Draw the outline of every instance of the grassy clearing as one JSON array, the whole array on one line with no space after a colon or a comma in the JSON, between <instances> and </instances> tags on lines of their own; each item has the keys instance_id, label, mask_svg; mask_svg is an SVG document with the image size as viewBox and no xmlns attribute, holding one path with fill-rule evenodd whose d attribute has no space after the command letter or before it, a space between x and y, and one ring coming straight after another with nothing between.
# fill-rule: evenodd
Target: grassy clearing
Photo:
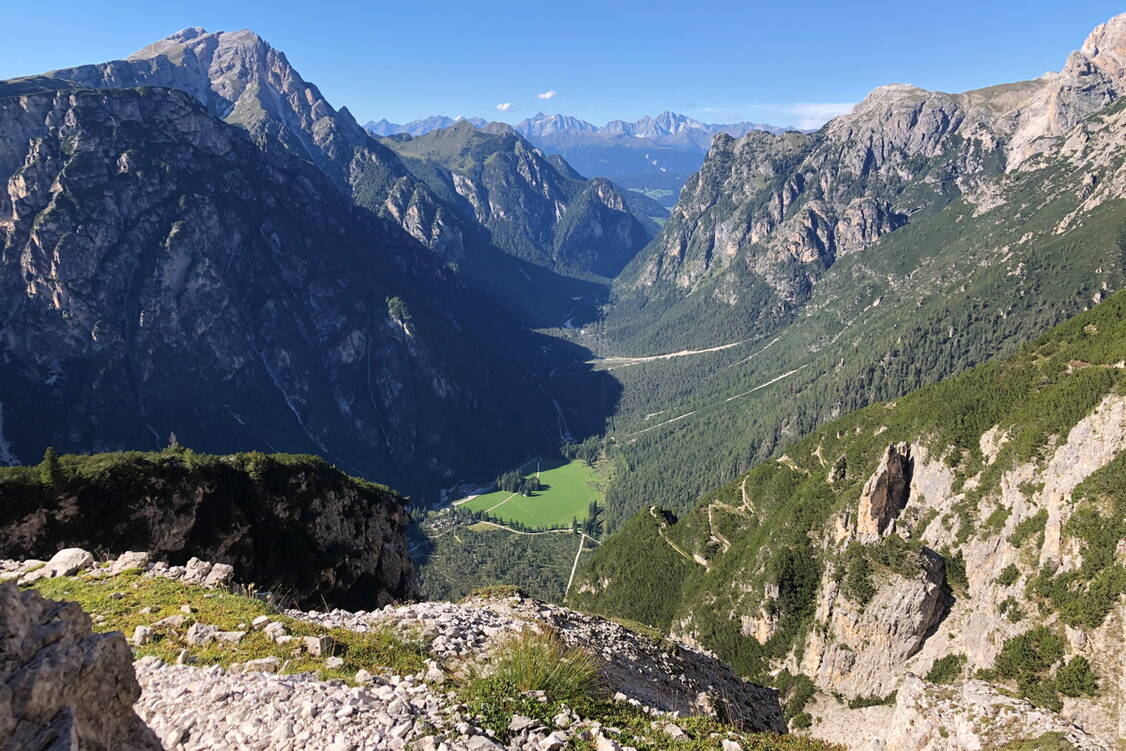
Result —
<instances>
[{"instance_id":1,"label":"grassy clearing","mask_svg":"<svg viewBox=\"0 0 1126 751\"><path fill-rule=\"evenodd\" d=\"M581 522L587 518L590 501L595 501L602 506L604 497L602 479L598 472L584 461L576 459L561 465L542 469L539 474L542 489L529 496L523 496L505 491L497 491L479 496L461 506L465 510L482 511L501 521L517 522L533 529L569 527L573 519Z\"/></svg>"},{"instance_id":2,"label":"grassy clearing","mask_svg":"<svg viewBox=\"0 0 1126 751\"><path fill-rule=\"evenodd\" d=\"M50 599L76 601L94 620L94 630L100 632L122 631L129 639L137 625L150 626L168 616L184 615L187 621L179 628L161 627L156 629L156 639L145 646L133 647L137 656L155 655L166 661L175 661L181 649L187 649L195 662L204 665L223 665L274 656L282 660L284 673L313 672L323 679L351 680L360 668L375 673L388 669L400 674L417 672L423 667L424 643L410 643L389 632L356 633L342 629L328 629L280 615L267 604L251 597L207 589L159 577L145 578L137 569L107 578L64 577L39 581L32 587ZM333 654L345 660L343 666L336 669L325 668L324 657L314 657L297 649L295 643L280 645L269 640L262 632L251 630L250 622L261 614L283 623L293 636L330 636L335 643ZM248 632L239 643L214 643L189 647L184 638L192 622L215 625L227 631L244 630ZM191 609L190 615L182 611L183 605Z\"/></svg>"}]
</instances>

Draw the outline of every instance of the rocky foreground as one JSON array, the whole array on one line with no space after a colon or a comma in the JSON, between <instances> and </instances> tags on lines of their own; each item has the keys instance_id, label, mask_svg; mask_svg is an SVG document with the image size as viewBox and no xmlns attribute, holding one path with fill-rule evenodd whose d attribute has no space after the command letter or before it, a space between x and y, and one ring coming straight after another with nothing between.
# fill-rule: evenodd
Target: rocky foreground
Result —
<instances>
[{"instance_id":1,"label":"rocky foreground","mask_svg":"<svg viewBox=\"0 0 1126 751\"><path fill-rule=\"evenodd\" d=\"M277 610L237 589L230 566L193 560L185 566L169 566L133 552L99 565L87 551L67 548L48 561L0 562L0 663L0 738L3 751L26 748L129 749L288 749L456 751L596 749L600 751L674 747L686 749L828 749L821 742L775 734L786 730L775 691L742 681L726 664L684 645L598 618L534 601L508 589L478 595L462 603L418 603L365 612ZM560 663L580 653L598 665L598 695L560 700L549 682L544 690L525 690L501 677L506 650L526 636L557 646ZM79 600L90 616L73 603L54 602L14 581L50 596Z\"/></svg>"}]
</instances>

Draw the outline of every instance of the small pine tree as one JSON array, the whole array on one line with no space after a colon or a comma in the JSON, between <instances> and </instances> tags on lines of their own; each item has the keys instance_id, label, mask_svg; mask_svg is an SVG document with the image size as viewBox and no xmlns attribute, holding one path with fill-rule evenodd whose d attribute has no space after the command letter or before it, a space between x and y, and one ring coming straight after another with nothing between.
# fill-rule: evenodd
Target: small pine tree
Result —
<instances>
[{"instance_id":1,"label":"small pine tree","mask_svg":"<svg viewBox=\"0 0 1126 751\"><path fill-rule=\"evenodd\" d=\"M41 481L45 484L53 486L58 485L62 479L62 472L56 450L53 446L48 446L45 451L43 459L40 466L40 471Z\"/></svg>"}]
</instances>

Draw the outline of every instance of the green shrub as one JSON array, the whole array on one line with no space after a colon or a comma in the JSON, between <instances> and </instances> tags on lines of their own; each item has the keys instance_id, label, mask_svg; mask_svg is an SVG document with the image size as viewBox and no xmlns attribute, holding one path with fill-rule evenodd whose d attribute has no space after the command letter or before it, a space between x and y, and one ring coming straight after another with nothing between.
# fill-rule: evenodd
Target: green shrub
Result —
<instances>
[{"instance_id":1,"label":"green shrub","mask_svg":"<svg viewBox=\"0 0 1126 751\"><path fill-rule=\"evenodd\" d=\"M1046 599L1059 614L1064 623L1074 626L1093 628L1100 626L1123 592L1126 592L1126 567L1116 564L1099 571L1092 579L1087 580L1082 569L1054 575L1050 568L1044 567L1036 578L1029 583L1030 592Z\"/></svg>"},{"instance_id":2,"label":"green shrub","mask_svg":"<svg viewBox=\"0 0 1126 751\"><path fill-rule=\"evenodd\" d=\"M1059 697L1055 681L1050 678L1024 676L1016 683L1022 695L1036 706L1058 712L1062 709L1062 702Z\"/></svg>"},{"instance_id":3,"label":"green shrub","mask_svg":"<svg viewBox=\"0 0 1126 751\"><path fill-rule=\"evenodd\" d=\"M886 696L882 697L877 696L861 697L854 698L848 701L847 706L851 709L857 709L875 706L883 706L892 705L896 702L897 691L893 691Z\"/></svg>"},{"instance_id":4,"label":"green shrub","mask_svg":"<svg viewBox=\"0 0 1126 751\"><path fill-rule=\"evenodd\" d=\"M1067 739L1065 734L1061 732L1049 732L1035 738L1012 741L1001 747L998 751L1075 751L1075 746Z\"/></svg>"},{"instance_id":5,"label":"green shrub","mask_svg":"<svg viewBox=\"0 0 1126 751\"><path fill-rule=\"evenodd\" d=\"M1006 640L994 663L994 668L1000 677L1014 679L1024 675L1040 675L1046 672L1063 657L1064 643L1062 638L1044 626L1038 626L1020 635Z\"/></svg>"},{"instance_id":6,"label":"green shrub","mask_svg":"<svg viewBox=\"0 0 1126 751\"><path fill-rule=\"evenodd\" d=\"M995 660L991 674L992 679L1005 679L1015 682L1020 694L1038 706L1058 711L1060 707L1055 681L1049 677L1050 669L1063 658L1065 645L1062 638L1046 627L1039 626L1007 640Z\"/></svg>"},{"instance_id":7,"label":"green shrub","mask_svg":"<svg viewBox=\"0 0 1126 751\"><path fill-rule=\"evenodd\" d=\"M843 570L843 592L851 599L863 606L867 604L874 595L876 590L872 580L873 574L880 570L886 570L907 578L911 578L917 576L922 567L921 556L921 545L917 542L907 542L896 535L891 535L877 542L867 545L857 542L851 542L845 552L839 571Z\"/></svg>"},{"instance_id":8,"label":"green shrub","mask_svg":"<svg viewBox=\"0 0 1126 751\"><path fill-rule=\"evenodd\" d=\"M968 596L968 591L969 587L964 558L960 550L952 555L947 551L943 551L946 565L946 580L951 590L957 594Z\"/></svg>"},{"instance_id":9,"label":"green shrub","mask_svg":"<svg viewBox=\"0 0 1126 751\"><path fill-rule=\"evenodd\" d=\"M1019 577L1020 573L1016 566L1010 563L999 575L997 581L998 584L1003 587L1007 587L1013 584Z\"/></svg>"},{"instance_id":10,"label":"green shrub","mask_svg":"<svg viewBox=\"0 0 1126 751\"><path fill-rule=\"evenodd\" d=\"M847 550L844 568L843 591L845 595L862 606L866 605L876 593L871 581L871 567L860 543L852 542Z\"/></svg>"},{"instance_id":11,"label":"green shrub","mask_svg":"<svg viewBox=\"0 0 1126 751\"><path fill-rule=\"evenodd\" d=\"M62 480L62 474L57 453L54 447L48 446L45 451L43 459L39 467L41 484L52 486L56 486L60 484Z\"/></svg>"},{"instance_id":12,"label":"green shrub","mask_svg":"<svg viewBox=\"0 0 1126 751\"><path fill-rule=\"evenodd\" d=\"M1082 656L1076 656L1058 668L1056 675L1056 683L1060 692L1069 697L1077 697L1083 695L1096 695L1098 688L1097 679L1087 659Z\"/></svg>"},{"instance_id":13,"label":"green shrub","mask_svg":"<svg viewBox=\"0 0 1126 751\"><path fill-rule=\"evenodd\" d=\"M792 674L784 669L774 679L772 683L779 692L779 697L783 710L783 718L792 728L809 727L796 724L802 715L808 716L804 711L805 707L815 694L816 689L811 679L802 673Z\"/></svg>"},{"instance_id":14,"label":"green shrub","mask_svg":"<svg viewBox=\"0 0 1126 751\"><path fill-rule=\"evenodd\" d=\"M1009 538L1009 543L1018 548L1034 535L1040 535L1042 541L1042 536L1046 525L1047 517L1047 511L1042 509L1036 514L1018 523Z\"/></svg>"},{"instance_id":15,"label":"green shrub","mask_svg":"<svg viewBox=\"0 0 1126 751\"><path fill-rule=\"evenodd\" d=\"M998 606L998 611L1007 617L1010 622L1017 623L1024 619L1026 615L1024 610L1014 597L1006 597Z\"/></svg>"},{"instance_id":16,"label":"green shrub","mask_svg":"<svg viewBox=\"0 0 1126 751\"><path fill-rule=\"evenodd\" d=\"M926 680L931 683L938 684L948 684L954 682L960 675L967 659L964 654L951 654L935 660L926 676Z\"/></svg>"},{"instance_id":17,"label":"green shrub","mask_svg":"<svg viewBox=\"0 0 1126 751\"><path fill-rule=\"evenodd\" d=\"M1007 507L999 506L994 510L986 520L984 524L985 529L989 531L994 532L1001 530L1008 518L1011 514L1011 510Z\"/></svg>"}]
</instances>

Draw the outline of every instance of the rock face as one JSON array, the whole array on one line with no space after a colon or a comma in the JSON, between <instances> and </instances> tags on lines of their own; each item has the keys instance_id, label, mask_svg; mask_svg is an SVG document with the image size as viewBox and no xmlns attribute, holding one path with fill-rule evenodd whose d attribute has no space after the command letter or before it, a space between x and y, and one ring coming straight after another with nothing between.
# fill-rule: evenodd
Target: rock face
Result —
<instances>
[{"instance_id":1,"label":"rock face","mask_svg":"<svg viewBox=\"0 0 1126 751\"><path fill-rule=\"evenodd\" d=\"M169 87L186 91L202 103L214 117L245 129L258 144L279 143L290 152L315 164L341 193L363 208L392 221L444 261L453 261L473 272L496 272L491 251L497 248L525 259L529 253L550 258L553 246L550 236L536 239L531 251L516 240L524 230L520 213L479 216L459 210L457 195L450 195L443 185L436 185L427 170L408 170L389 143L380 142L359 125L346 108L334 109L313 83L306 82L285 56L252 31L212 32L196 27L183 30L133 53L128 59L53 71L42 76L0 84L0 95L6 90L27 91L45 87L77 86L102 88ZM603 259L595 273L617 272L654 234L643 230L626 208L621 222L633 222L633 234L625 246L612 248L618 257ZM471 121L445 121L452 129L477 129ZM520 171L525 179L535 181L534 172ZM562 213L553 211L555 221Z\"/></svg>"},{"instance_id":2,"label":"rock face","mask_svg":"<svg viewBox=\"0 0 1126 751\"><path fill-rule=\"evenodd\" d=\"M1029 81L955 94L932 92L901 83L876 88L848 114L838 117L814 134L753 131L738 138L717 135L699 172L688 180L671 217L632 283L640 290L665 281L691 292L707 279L733 277L744 271L770 286L783 302L803 302L811 287L837 259L864 248L907 223L913 214L925 216L1004 170L1014 170L1049 147L1084 118L1114 102L1126 88L1122 54L1126 32L1126 14L1099 26L1060 71ZM716 296L717 301L735 305L742 299L753 299L754 289L743 284L739 295Z\"/></svg>"},{"instance_id":3,"label":"rock face","mask_svg":"<svg viewBox=\"0 0 1126 751\"><path fill-rule=\"evenodd\" d=\"M361 483L311 457L301 465L248 455L221 458L205 467L191 467L174 456L154 454L117 462L96 475L55 488L27 487L16 481L4 482L0 494L32 500L26 513L14 508L0 514L0 556L10 558L45 557L61 546L76 546L123 554L120 566L164 567L125 551L145 550L171 563L182 580L215 587L231 581L233 564L244 582L308 604L327 602L355 607L372 607L416 597L417 586L404 537L408 518L402 497L382 487ZM94 561L88 552L63 550L40 569L24 573L22 582L69 573ZM61 567L63 558L81 558L80 564Z\"/></svg>"},{"instance_id":4,"label":"rock face","mask_svg":"<svg viewBox=\"0 0 1126 751\"><path fill-rule=\"evenodd\" d=\"M492 242L517 257L545 267L585 271L612 277L651 239L651 234L633 214L622 193L606 179L585 180L564 163L555 164L508 125L493 123L480 129L465 120L416 138L398 136L385 141L436 194L448 198L464 216L486 228Z\"/></svg>"},{"instance_id":5,"label":"rock face","mask_svg":"<svg viewBox=\"0 0 1126 751\"><path fill-rule=\"evenodd\" d=\"M901 665L918 652L945 615L949 605L944 589L945 569L943 558L932 551L926 550L920 556L921 566L918 574L911 578L893 575L881 585L869 602L862 606L842 596L837 585L830 581L823 582L814 619L825 628L817 630L810 636L801 660L802 672L814 677L815 684L825 691L853 698L885 697L895 690L900 681Z\"/></svg>"},{"instance_id":6,"label":"rock face","mask_svg":"<svg viewBox=\"0 0 1126 751\"><path fill-rule=\"evenodd\" d=\"M183 90L202 103L213 116L244 128L258 144L281 143L285 149L316 164L339 190L370 209L394 218L419 241L450 258L460 256L464 251L458 227L450 222L449 212L409 174L393 153L368 136L345 108L334 109L314 85L304 80L283 55L250 30L210 33L197 27L185 29L146 47L124 60L57 70L43 76L9 82L0 89L19 92L76 86L100 88L165 87ZM408 204L415 209L408 214L403 212Z\"/></svg>"},{"instance_id":7,"label":"rock face","mask_svg":"<svg viewBox=\"0 0 1126 751\"><path fill-rule=\"evenodd\" d=\"M46 92L0 99L0 118L6 133L0 152L0 287L10 304L0 327L6 461L38 462L46 445L82 451L160 447L174 431L185 445L225 452L256 445L321 455L354 473L376 477L408 491L434 490L450 478L497 463L510 448L480 438L480 426L498 420L516 443L535 442L524 419L515 420L512 399L554 421L554 408L515 371L492 370L522 347L540 347L521 333L515 321L462 286L440 262L388 223L358 210L317 171L265 135L257 146L243 130L221 123L181 91L148 88ZM406 327L388 309L387 298L400 298L411 319Z\"/></svg>"},{"instance_id":8,"label":"rock face","mask_svg":"<svg viewBox=\"0 0 1126 751\"><path fill-rule=\"evenodd\" d=\"M163 748L153 733L132 710L142 691L133 674L131 651L120 633L92 634L90 619L76 603L52 602L33 592L19 592L11 582L0 582L0 747L6 751L22 749L76 749L80 751L149 751Z\"/></svg>"},{"instance_id":9,"label":"rock face","mask_svg":"<svg viewBox=\"0 0 1126 751\"><path fill-rule=\"evenodd\" d=\"M1057 715L1037 708L1028 702L1003 695L983 681L969 681L948 687L935 687L914 676L907 676L899 688L889 733L884 742L870 747L882 751L954 751L997 748L1015 739L1035 739L1049 733L1057 734L1068 741L1076 751L1110 751L1113 747L1099 741Z\"/></svg>"},{"instance_id":10,"label":"rock face","mask_svg":"<svg viewBox=\"0 0 1126 751\"><path fill-rule=\"evenodd\" d=\"M876 540L888 531L895 518L907 503L911 479L912 463L909 446L905 444L888 446L876 471L870 478L862 490L857 513L857 538L866 541Z\"/></svg>"}]
</instances>

